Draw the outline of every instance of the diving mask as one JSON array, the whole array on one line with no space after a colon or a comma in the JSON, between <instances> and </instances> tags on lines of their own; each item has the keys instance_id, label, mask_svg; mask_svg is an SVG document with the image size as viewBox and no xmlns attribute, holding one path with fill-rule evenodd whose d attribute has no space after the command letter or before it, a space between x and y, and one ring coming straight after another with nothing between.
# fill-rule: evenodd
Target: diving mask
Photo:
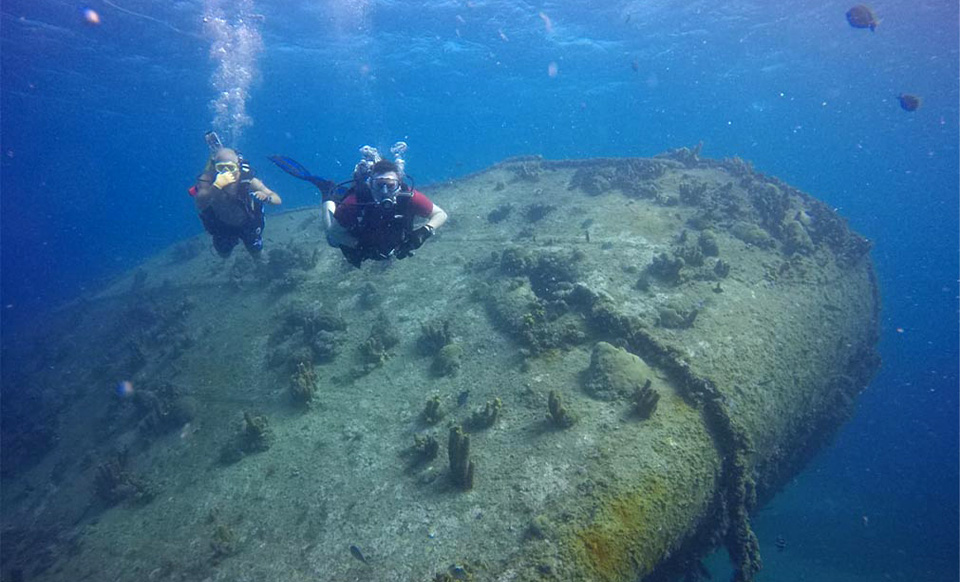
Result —
<instances>
[{"instance_id":1,"label":"diving mask","mask_svg":"<svg viewBox=\"0 0 960 582\"><path fill-rule=\"evenodd\" d=\"M239 167L236 163L227 161L229 162L219 162L215 164L215 169L218 174L223 173L234 173L239 171Z\"/></svg>"},{"instance_id":2,"label":"diving mask","mask_svg":"<svg viewBox=\"0 0 960 582\"><path fill-rule=\"evenodd\" d=\"M379 176L372 180L371 188L378 199L392 198L400 189L400 182L398 178L390 176Z\"/></svg>"}]
</instances>

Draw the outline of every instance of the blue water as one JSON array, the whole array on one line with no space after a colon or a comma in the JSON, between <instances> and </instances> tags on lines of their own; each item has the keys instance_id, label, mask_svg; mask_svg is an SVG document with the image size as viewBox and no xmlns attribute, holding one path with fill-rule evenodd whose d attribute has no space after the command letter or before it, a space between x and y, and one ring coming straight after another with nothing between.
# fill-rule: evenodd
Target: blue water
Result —
<instances>
[{"instance_id":1,"label":"blue water","mask_svg":"<svg viewBox=\"0 0 960 582\"><path fill-rule=\"evenodd\" d=\"M5 343L47 309L98 285L172 243L202 231L185 191L204 162L203 132L213 126L230 136L290 208L318 203L315 189L287 178L263 157L285 152L327 178L346 179L362 144L388 146L399 138L409 141L408 170L421 183L457 177L513 155L541 154L546 157L645 156L703 140L707 157L739 156L837 207L855 229L872 239L883 303L882 370L859 402L858 414L825 451L755 521L767 564L763 580L949 580L958 573L958 160L958 8L956 2L897 0L872 4L882 21L876 33L850 28L843 16L851 2L529 2L396 0L205 2L6 0L0 9L2 163L2 328ZM237 123L211 110L226 82L244 86L242 93ZM924 105L913 114L902 110L894 97L903 91L922 95ZM202 22L220 6L228 27L217 31ZM97 11L100 24L85 23L82 7ZM243 7L257 16L239 24L233 13ZM233 49L225 54L210 50L217 39ZM783 552L773 547L777 535L788 542Z\"/></svg>"}]
</instances>

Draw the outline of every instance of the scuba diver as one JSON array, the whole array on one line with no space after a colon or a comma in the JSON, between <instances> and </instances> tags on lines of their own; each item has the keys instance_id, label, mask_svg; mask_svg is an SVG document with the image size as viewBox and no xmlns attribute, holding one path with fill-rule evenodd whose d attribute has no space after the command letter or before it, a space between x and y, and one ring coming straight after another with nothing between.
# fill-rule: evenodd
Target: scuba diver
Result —
<instances>
[{"instance_id":1,"label":"scuba diver","mask_svg":"<svg viewBox=\"0 0 960 582\"><path fill-rule=\"evenodd\" d=\"M359 269L364 260L386 260L392 257L403 259L412 255L447 219L447 213L407 182L403 156L408 146L403 142L399 142L390 149L395 161L384 160L375 148L366 145L360 150L362 158L355 168L352 180L339 185L315 176L293 159L283 156L270 156L271 160L287 173L312 183L320 189L323 199L322 216L328 244L338 248L350 264ZM414 227L417 217L427 219L424 224Z\"/></svg>"},{"instance_id":2,"label":"scuba diver","mask_svg":"<svg viewBox=\"0 0 960 582\"><path fill-rule=\"evenodd\" d=\"M221 257L228 258L239 241L243 242L251 256L258 258L262 250L262 234L264 226L264 203L279 205L283 200L256 177L250 165L233 149L224 147L215 132L208 132L205 137L211 154L203 171L198 177L195 185L188 190L194 201L205 230L212 236L214 248Z\"/></svg>"}]
</instances>

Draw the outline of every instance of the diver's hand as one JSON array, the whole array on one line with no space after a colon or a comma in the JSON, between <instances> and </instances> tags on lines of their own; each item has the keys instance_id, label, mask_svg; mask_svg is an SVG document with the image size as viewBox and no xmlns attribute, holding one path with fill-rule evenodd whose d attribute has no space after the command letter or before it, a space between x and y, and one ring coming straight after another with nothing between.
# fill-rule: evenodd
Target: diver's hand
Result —
<instances>
[{"instance_id":1,"label":"diver's hand","mask_svg":"<svg viewBox=\"0 0 960 582\"><path fill-rule=\"evenodd\" d=\"M262 202L266 202L271 200L273 194L262 191L255 191L253 194L256 199Z\"/></svg>"},{"instance_id":2,"label":"diver's hand","mask_svg":"<svg viewBox=\"0 0 960 582\"><path fill-rule=\"evenodd\" d=\"M234 183L237 181L237 177L231 172L218 173L215 180L213 186L217 188L222 189L229 185Z\"/></svg>"},{"instance_id":3,"label":"diver's hand","mask_svg":"<svg viewBox=\"0 0 960 582\"><path fill-rule=\"evenodd\" d=\"M433 235L433 230L430 226L424 225L412 231L407 240L403 242L397 250L395 256L399 259L412 255L412 251L418 249L422 246L426 239Z\"/></svg>"}]
</instances>

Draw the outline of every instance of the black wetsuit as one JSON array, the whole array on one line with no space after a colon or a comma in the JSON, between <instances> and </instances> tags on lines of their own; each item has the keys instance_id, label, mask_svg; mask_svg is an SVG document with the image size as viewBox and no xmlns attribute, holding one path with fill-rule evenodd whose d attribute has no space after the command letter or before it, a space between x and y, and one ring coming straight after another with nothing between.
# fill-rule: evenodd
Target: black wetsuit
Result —
<instances>
[{"instance_id":1,"label":"black wetsuit","mask_svg":"<svg viewBox=\"0 0 960 582\"><path fill-rule=\"evenodd\" d=\"M387 260L405 242L411 231L414 220L418 213L411 203L414 191L405 191L397 196L394 204L374 204L368 191L361 189L352 189L338 207L338 219L348 223L345 226L350 234L358 239L357 248L339 247L349 263L357 267L365 260Z\"/></svg>"},{"instance_id":2,"label":"black wetsuit","mask_svg":"<svg viewBox=\"0 0 960 582\"><path fill-rule=\"evenodd\" d=\"M241 205L248 218L242 226L236 226L225 223L217 216L212 206L207 207L199 215L206 231L212 235L214 247L220 256L227 258L235 247L241 240L251 255L258 256L262 250L262 233L265 225L263 203L252 195L250 183L255 176L248 163L242 162L240 166L241 170L241 175L234 195L236 204Z\"/></svg>"}]
</instances>

